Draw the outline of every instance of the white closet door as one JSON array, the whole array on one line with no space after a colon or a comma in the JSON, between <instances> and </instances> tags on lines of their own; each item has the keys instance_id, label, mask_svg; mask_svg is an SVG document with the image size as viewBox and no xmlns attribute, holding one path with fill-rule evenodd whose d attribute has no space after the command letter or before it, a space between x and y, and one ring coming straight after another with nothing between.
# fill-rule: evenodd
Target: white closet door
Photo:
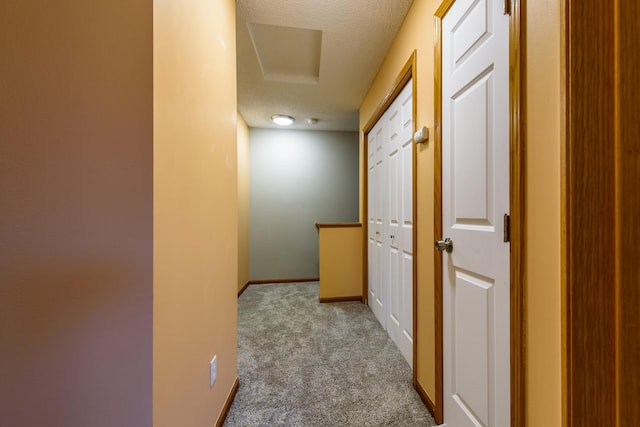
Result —
<instances>
[{"instance_id":1,"label":"white closet door","mask_svg":"<svg viewBox=\"0 0 640 427\"><path fill-rule=\"evenodd\" d=\"M390 335L411 367L413 363L413 222L412 195L412 152L413 148L412 137L413 130L412 113L412 81L410 80L398 96L386 113L386 123L389 131L387 155L388 165L388 177L387 181L388 195L388 209L385 217L387 228L389 282L389 304L387 328Z\"/></svg>"},{"instance_id":2,"label":"white closet door","mask_svg":"<svg viewBox=\"0 0 640 427\"><path fill-rule=\"evenodd\" d=\"M369 268L369 303L374 313L384 328L388 330L389 334L411 366L413 362L413 176L412 168L413 162L412 81L410 80L395 100L368 134L368 188L369 230L368 234Z\"/></svg>"},{"instance_id":3,"label":"white closet door","mask_svg":"<svg viewBox=\"0 0 640 427\"><path fill-rule=\"evenodd\" d=\"M369 292L368 301L372 310L382 325L386 329L386 316L387 296L383 289L384 264L383 260L383 211L382 207L384 196L379 190L384 178L384 165L382 151L386 133L381 121L379 121L368 134L368 273L369 281L368 288Z\"/></svg>"}]
</instances>

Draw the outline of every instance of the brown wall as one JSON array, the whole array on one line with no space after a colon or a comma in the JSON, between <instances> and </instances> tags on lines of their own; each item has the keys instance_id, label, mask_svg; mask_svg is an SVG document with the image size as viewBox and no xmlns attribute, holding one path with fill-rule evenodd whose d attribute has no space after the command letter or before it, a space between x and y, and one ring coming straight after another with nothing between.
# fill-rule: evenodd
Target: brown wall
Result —
<instances>
[{"instance_id":1,"label":"brown wall","mask_svg":"<svg viewBox=\"0 0 640 427\"><path fill-rule=\"evenodd\" d=\"M68 0L41 3L27 0L0 4L0 250L0 426L152 426L152 166L153 143L152 88L152 10L150 1L115 0L97 3Z\"/></svg>"},{"instance_id":2,"label":"brown wall","mask_svg":"<svg viewBox=\"0 0 640 427\"><path fill-rule=\"evenodd\" d=\"M527 3L527 55L526 152L526 215L527 219L525 247L527 350L527 372L526 399L528 425L561 425L561 406L560 229L561 220L560 199L560 161L562 109L561 77L563 72L560 57L562 39L561 12L560 5L555 0L543 0ZM434 59L433 16L442 1L436 0L415 0L374 81L360 108L360 128L364 128L414 50L417 56L417 128L427 125L433 133L434 113ZM418 383L425 389L431 400L435 401L434 307L433 200L434 196L433 143L419 145L417 157L417 292L418 322L416 334L418 350L416 365Z\"/></svg>"},{"instance_id":3,"label":"brown wall","mask_svg":"<svg viewBox=\"0 0 640 427\"><path fill-rule=\"evenodd\" d=\"M238 113L237 140L238 174L238 292L249 282L249 201L250 197L249 182L249 130L243 118Z\"/></svg>"},{"instance_id":4,"label":"brown wall","mask_svg":"<svg viewBox=\"0 0 640 427\"><path fill-rule=\"evenodd\" d=\"M173 0L154 3L154 257L153 412L154 426L209 426L215 423L236 378L237 326L238 235L236 70L235 65L235 2L231 0L199 0L189 1ZM211 390L209 386L209 361L217 354L217 380Z\"/></svg>"}]
</instances>

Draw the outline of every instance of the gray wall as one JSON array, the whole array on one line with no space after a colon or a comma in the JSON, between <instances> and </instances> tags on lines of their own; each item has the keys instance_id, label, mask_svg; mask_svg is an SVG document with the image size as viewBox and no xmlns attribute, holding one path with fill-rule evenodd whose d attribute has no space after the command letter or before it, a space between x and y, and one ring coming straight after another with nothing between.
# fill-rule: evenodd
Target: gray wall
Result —
<instances>
[{"instance_id":1,"label":"gray wall","mask_svg":"<svg viewBox=\"0 0 640 427\"><path fill-rule=\"evenodd\" d=\"M258 280L318 277L318 235L315 222L358 222L358 132L297 131L293 130L250 129L250 280Z\"/></svg>"}]
</instances>

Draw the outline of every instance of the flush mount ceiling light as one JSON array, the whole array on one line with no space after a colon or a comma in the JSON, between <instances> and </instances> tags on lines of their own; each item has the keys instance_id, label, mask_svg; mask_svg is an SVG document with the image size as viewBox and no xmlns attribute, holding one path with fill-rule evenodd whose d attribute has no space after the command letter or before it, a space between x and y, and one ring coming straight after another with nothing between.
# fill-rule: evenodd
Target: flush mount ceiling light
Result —
<instances>
[{"instance_id":1,"label":"flush mount ceiling light","mask_svg":"<svg viewBox=\"0 0 640 427\"><path fill-rule=\"evenodd\" d=\"M278 125L283 126L287 126L292 124L295 120L295 118L291 116L287 115L279 114L275 114L271 116L271 120Z\"/></svg>"}]
</instances>

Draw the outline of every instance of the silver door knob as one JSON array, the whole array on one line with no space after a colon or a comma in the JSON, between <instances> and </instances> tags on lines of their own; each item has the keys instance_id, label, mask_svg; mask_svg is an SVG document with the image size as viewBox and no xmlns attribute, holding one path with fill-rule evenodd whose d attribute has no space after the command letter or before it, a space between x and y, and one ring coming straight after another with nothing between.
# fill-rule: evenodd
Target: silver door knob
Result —
<instances>
[{"instance_id":1,"label":"silver door knob","mask_svg":"<svg viewBox=\"0 0 640 427\"><path fill-rule=\"evenodd\" d=\"M443 240L439 240L435 242L435 247L437 250L442 251L452 252L453 248L453 241L448 237Z\"/></svg>"}]
</instances>

